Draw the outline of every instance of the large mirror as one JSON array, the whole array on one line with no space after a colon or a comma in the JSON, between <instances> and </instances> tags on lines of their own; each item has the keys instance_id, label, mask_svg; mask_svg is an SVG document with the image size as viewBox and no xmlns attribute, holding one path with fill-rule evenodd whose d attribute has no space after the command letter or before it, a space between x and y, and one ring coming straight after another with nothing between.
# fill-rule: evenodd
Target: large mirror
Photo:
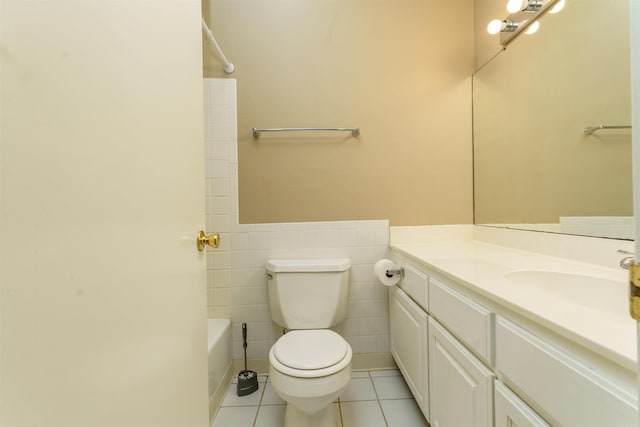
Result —
<instances>
[{"instance_id":1,"label":"large mirror","mask_svg":"<svg viewBox=\"0 0 640 427\"><path fill-rule=\"evenodd\" d=\"M608 126L629 126L631 121L629 22L629 0L567 0L562 12L542 16L539 31L531 35L522 34L474 75L473 84L475 220L476 224L615 238L633 239L632 175L631 158L631 128L599 129L586 136L585 127Z\"/></svg>"}]
</instances>

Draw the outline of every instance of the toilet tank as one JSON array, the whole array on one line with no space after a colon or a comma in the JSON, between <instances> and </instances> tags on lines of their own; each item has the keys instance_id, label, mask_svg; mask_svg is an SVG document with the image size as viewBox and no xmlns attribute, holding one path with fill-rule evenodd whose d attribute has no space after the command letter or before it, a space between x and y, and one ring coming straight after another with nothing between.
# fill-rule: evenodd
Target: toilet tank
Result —
<instances>
[{"instance_id":1,"label":"toilet tank","mask_svg":"<svg viewBox=\"0 0 640 427\"><path fill-rule=\"evenodd\" d=\"M328 328L341 322L346 316L348 293L348 283L350 260L346 258L326 259L271 260L267 262L267 285L271 318L276 324L289 329L319 329Z\"/></svg>"}]
</instances>

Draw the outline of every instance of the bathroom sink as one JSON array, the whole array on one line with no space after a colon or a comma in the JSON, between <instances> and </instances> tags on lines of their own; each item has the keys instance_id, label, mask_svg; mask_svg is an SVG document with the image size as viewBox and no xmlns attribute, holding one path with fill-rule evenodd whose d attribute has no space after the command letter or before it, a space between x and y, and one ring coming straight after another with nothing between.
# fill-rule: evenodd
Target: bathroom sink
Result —
<instances>
[{"instance_id":1,"label":"bathroom sink","mask_svg":"<svg viewBox=\"0 0 640 427\"><path fill-rule=\"evenodd\" d=\"M593 276L553 271L533 270L518 270L506 273L505 278L512 284L526 288L530 291L539 292L551 298L560 298L572 304L619 314L627 314L627 283L623 280L615 280Z\"/></svg>"}]
</instances>

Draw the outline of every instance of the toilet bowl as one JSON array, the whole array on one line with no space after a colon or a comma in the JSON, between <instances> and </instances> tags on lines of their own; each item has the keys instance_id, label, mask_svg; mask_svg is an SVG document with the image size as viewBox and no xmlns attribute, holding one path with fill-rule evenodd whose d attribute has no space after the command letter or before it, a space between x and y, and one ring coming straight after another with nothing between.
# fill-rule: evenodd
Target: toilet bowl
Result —
<instances>
[{"instance_id":1,"label":"toilet bowl","mask_svg":"<svg viewBox=\"0 0 640 427\"><path fill-rule=\"evenodd\" d=\"M290 330L273 345L269 353L270 369L269 375L274 391L288 403L285 414L285 427L335 427L336 421L333 403L347 387L351 377L352 348L339 334L329 328L343 321L346 315L350 259L339 258L319 260L270 260L267 264L267 285L271 318L277 324Z\"/></svg>"},{"instance_id":2,"label":"toilet bowl","mask_svg":"<svg viewBox=\"0 0 640 427\"><path fill-rule=\"evenodd\" d=\"M279 339L272 347L269 354L270 368L269 376L273 387L277 394L287 402L284 427L332 427L336 425L335 411L332 403L340 396L347 386L351 377L351 368L352 350L348 343L339 335L332 330L298 330L289 332Z\"/></svg>"}]
</instances>

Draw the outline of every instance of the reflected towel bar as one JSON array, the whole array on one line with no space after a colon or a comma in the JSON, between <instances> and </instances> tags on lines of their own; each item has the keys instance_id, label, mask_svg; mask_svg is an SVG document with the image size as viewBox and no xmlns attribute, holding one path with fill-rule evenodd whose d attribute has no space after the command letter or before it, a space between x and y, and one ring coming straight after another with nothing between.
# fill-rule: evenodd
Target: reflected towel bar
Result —
<instances>
[{"instance_id":1,"label":"reflected towel bar","mask_svg":"<svg viewBox=\"0 0 640 427\"><path fill-rule=\"evenodd\" d=\"M595 132L599 130L606 129L630 129L633 127L629 125L600 125L598 126L592 127L588 127L584 128L584 134L586 135L590 135Z\"/></svg>"},{"instance_id":2,"label":"reflected towel bar","mask_svg":"<svg viewBox=\"0 0 640 427\"><path fill-rule=\"evenodd\" d=\"M301 131L346 131L351 132L352 136L356 137L360 135L360 128L252 128L252 132L254 137L258 137L262 132L278 132Z\"/></svg>"}]
</instances>

